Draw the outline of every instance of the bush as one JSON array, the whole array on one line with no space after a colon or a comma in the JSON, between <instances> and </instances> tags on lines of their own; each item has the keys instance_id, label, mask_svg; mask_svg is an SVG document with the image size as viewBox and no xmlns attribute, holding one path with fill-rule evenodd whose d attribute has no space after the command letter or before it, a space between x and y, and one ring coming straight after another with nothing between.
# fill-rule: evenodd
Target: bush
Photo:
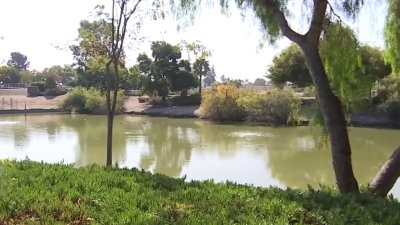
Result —
<instances>
[{"instance_id":1,"label":"bush","mask_svg":"<svg viewBox=\"0 0 400 225\"><path fill-rule=\"evenodd\" d=\"M182 106L199 105L200 105L201 101L201 97L198 93L187 96L175 96L169 99L171 105Z\"/></svg>"},{"instance_id":2,"label":"bush","mask_svg":"<svg viewBox=\"0 0 400 225\"><path fill-rule=\"evenodd\" d=\"M237 100L237 104L245 110L248 115L247 119L250 121L259 122L266 122L274 124L284 124L293 123L298 121L298 116L301 102L300 97L296 96L292 88L286 87L283 89L279 89L277 88L269 90L265 92L260 92L255 90L244 92L241 97Z\"/></svg>"},{"instance_id":3,"label":"bush","mask_svg":"<svg viewBox=\"0 0 400 225\"><path fill-rule=\"evenodd\" d=\"M313 86L308 86L304 88L303 91L303 97L315 97L316 95L315 91L315 87Z\"/></svg>"},{"instance_id":4,"label":"bush","mask_svg":"<svg viewBox=\"0 0 400 225\"><path fill-rule=\"evenodd\" d=\"M252 122L264 122L279 125L297 122L301 103L300 97L296 95L291 87L286 87L283 89L274 89L266 91L262 91L243 89L238 88L236 85L220 85L215 87L210 91L205 92L200 107L199 114L200 118L205 118L224 121L241 121L245 119Z\"/></svg>"},{"instance_id":5,"label":"bush","mask_svg":"<svg viewBox=\"0 0 400 225\"><path fill-rule=\"evenodd\" d=\"M81 113L102 114L106 114L107 112L105 95L99 90L93 87L88 89L82 87L78 87L71 90L68 94L67 98L63 101L60 107L63 109L67 109L72 110L73 108L76 112ZM121 112L123 108L123 104L124 96L122 92L118 93L117 101L116 112Z\"/></svg>"},{"instance_id":6,"label":"bush","mask_svg":"<svg viewBox=\"0 0 400 225\"><path fill-rule=\"evenodd\" d=\"M205 118L214 120L227 121L239 121L243 120L246 116L246 112L242 108L238 106L237 101L239 98L241 93L239 87L230 83L225 85L220 85L213 87L211 91L206 91L202 97L199 113L200 118Z\"/></svg>"},{"instance_id":7,"label":"bush","mask_svg":"<svg viewBox=\"0 0 400 225\"><path fill-rule=\"evenodd\" d=\"M72 89L68 94L65 100L61 103L60 108L65 109L72 110L73 108L76 112L81 113L87 113L89 112L85 106L86 104L86 93L88 90L82 87L79 87Z\"/></svg>"},{"instance_id":8,"label":"bush","mask_svg":"<svg viewBox=\"0 0 400 225\"><path fill-rule=\"evenodd\" d=\"M62 87L55 87L57 88L50 89L45 91L44 94L46 96L58 96L66 94L69 91L66 88Z\"/></svg>"},{"instance_id":9,"label":"bush","mask_svg":"<svg viewBox=\"0 0 400 225\"><path fill-rule=\"evenodd\" d=\"M44 93L45 91L45 83L47 82L43 81L35 81L31 83L31 86L36 86L38 88L39 92L40 93Z\"/></svg>"}]
</instances>

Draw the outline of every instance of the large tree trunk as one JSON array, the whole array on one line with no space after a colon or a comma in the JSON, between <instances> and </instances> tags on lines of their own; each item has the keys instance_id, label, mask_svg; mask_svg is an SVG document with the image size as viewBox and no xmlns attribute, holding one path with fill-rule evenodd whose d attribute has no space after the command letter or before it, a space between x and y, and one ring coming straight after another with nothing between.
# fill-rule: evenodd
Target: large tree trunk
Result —
<instances>
[{"instance_id":1,"label":"large tree trunk","mask_svg":"<svg viewBox=\"0 0 400 225\"><path fill-rule=\"evenodd\" d=\"M324 120L328 129L330 138L334 170L338 187L341 192L359 192L359 188L353 172L351 158L351 149L348 137L345 118L342 109L340 101L333 93L318 50L318 44L305 42L301 47L305 56L306 62L316 89L316 93L319 101Z\"/></svg>"},{"instance_id":2,"label":"large tree trunk","mask_svg":"<svg viewBox=\"0 0 400 225\"><path fill-rule=\"evenodd\" d=\"M374 192L383 197L387 196L388 193L392 188L400 175L400 145L393 153L383 166L377 175L374 179L371 184L371 188Z\"/></svg>"},{"instance_id":3,"label":"large tree trunk","mask_svg":"<svg viewBox=\"0 0 400 225\"><path fill-rule=\"evenodd\" d=\"M108 166L112 166L112 150L113 132L113 125L114 113L108 113L107 118L107 154L106 165Z\"/></svg>"}]
</instances>

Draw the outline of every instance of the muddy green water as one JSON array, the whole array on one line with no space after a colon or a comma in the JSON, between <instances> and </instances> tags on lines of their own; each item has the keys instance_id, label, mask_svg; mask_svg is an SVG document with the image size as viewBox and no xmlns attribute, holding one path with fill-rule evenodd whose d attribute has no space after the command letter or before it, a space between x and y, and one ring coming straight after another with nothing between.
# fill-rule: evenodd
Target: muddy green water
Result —
<instances>
[{"instance_id":1,"label":"muddy green water","mask_svg":"<svg viewBox=\"0 0 400 225\"><path fill-rule=\"evenodd\" d=\"M165 174L174 177L181 177L185 175L187 179L223 181L227 180L261 186L272 186L304 188L310 185L317 187L321 184L334 184L334 176L331 164L329 146L324 145L318 132L306 127L275 128L259 126L237 125L223 125L197 119L174 119L137 116L119 116L115 118L113 156L113 161L121 167L138 167L152 172ZM68 115L0 115L0 159L9 158L23 159L28 158L36 161L73 163L79 166L105 163L106 129L106 116ZM353 150L353 164L356 176L360 183L365 183L370 181L383 163L400 143L400 130L349 128L350 137ZM393 191L394 196L400 197L400 186L398 183Z\"/></svg>"}]
</instances>

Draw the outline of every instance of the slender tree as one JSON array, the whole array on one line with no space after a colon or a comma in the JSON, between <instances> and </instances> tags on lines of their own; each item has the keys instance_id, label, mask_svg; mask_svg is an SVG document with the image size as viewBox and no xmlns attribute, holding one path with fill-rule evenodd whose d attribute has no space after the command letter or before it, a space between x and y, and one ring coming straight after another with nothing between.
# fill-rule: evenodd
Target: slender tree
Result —
<instances>
[{"instance_id":1,"label":"slender tree","mask_svg":"<svg viewBox=\"0 0 400 225\"><path fill-rule=\"evenodd\" d=\"M319 50L321 35L324 34L325 27L332 21L340 20L341 16L355 18L364 2L361 0L347 0L343 1L335 0L306 0L301 2L307 6L309 14L307 23L308 29L304 32L297 32L290 26L287 19L289 15L294 13L289 7L291 1L277 0L236 0L236 5L246 13L252 13L259 21L261 26L265 32L267 38L272 42L276 40L282 35L299 46L304 55L307 66L316 89L316 94L319 101L324 120L328 130L331 144L332 154L332 162L338 187L341 192L359 192L359 186L353 172L351 156L351 149L347 130L345 117L342 108L342 104L339 98L332 90ZM175 7L179 7L180 10L176 10L178 16L189 15L189 17L195 17L194 11L201 5L201 0L180 0L178 4L171 4ZM395 173L387 173L390 178L396 177L399 173L400 169L400 162L398 168L390 167L394 165L389 163L389 167L394 169ZM223 0L219 2L226 10L232 1L227 0ZM344 58L348 55L342 55L332 48L331 55ZM339 31L325 34L327 35L340 35ZM339 37L332 39L339 40ZM348 68L353 69L350 65Z\"/></svg>"},{"instance_id":2,"label":"slender tree","mask_svg":"<svg viewBox=\"0 0 400 225\"><path fill-rule=\"evenodd\" d=\"M191 52L195 55L196 59L194 63L193 64L193 70L194 74L198 77L199 81L199 94L201 95L202 91L203 81L203 77L205 77L210 71L210 67L208 59L211 55L211 52L203 45L197 42L188 43L184 42L184 47L189 51L187 52Z\"/></svg>"},{"instance_id":3,"label":"slender tree","mask_svg":"<svg viewBox=\"0 0 400 225\"><path fill-rule=\"evenodd\" d=\"M112 151L113 129L113 123L115 115L118 92L120 87L121 77L121 73L120 66L124 67L124 46L128 30L128 25L131 19L134 19L137 25L139 24L144 11L148 11L145 8L145 1L141 0L112 0L111 23L111 35L109 47L107 54L108 56L108 61L106 65L106 89L107 121L107 166L112 166ZM153 17L153 18L157 18L159 15L164 16L159 10L162 4L160 1L154 0L150 5L151 9L149 10Z\"/></svg>"}]
</instances>

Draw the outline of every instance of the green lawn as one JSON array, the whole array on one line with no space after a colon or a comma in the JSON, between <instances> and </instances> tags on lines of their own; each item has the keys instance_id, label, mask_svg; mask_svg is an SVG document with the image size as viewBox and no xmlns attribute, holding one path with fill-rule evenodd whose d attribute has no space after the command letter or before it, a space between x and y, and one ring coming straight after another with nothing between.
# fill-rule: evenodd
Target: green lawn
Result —
<instances>
[{"instance_id":1,"label":"green lawn","mask_svg":"<svg viewBox=\"0 0 400 225\"><path fill-rule=\"evenodd\" d=\"M216 184L212 182L186 182L182 179L175 179L136 170L103 168L99 166L76 168L72 166L43 164L27 161L18 162L12 161L0 161L0 225L7 224L191 224L207 225L212 224L364 224L400 224L400 205L398 200L377 198L370 194L352 195L340 195L336 191L328 190L317 191L285 190L274 188L259 188L229 183L225 184Z\"/></svg>"}]
</instances>

